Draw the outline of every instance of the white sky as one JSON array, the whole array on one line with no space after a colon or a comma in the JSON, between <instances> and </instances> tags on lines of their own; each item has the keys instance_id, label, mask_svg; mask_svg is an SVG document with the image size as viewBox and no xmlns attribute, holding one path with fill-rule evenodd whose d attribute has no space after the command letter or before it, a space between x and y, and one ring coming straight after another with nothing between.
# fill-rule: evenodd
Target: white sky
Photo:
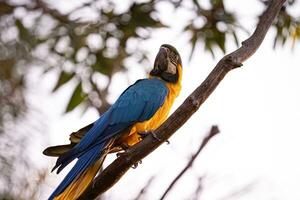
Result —
<instances>
[{"instance_id":1,"label":"white sky","mask_svg":"<svg viewBox=\"0 0 300 200\"><path fill-rule=\"evenodd\" d=\"M110 199L130 199L136 196L140 188L144 186L151 175L157 175L145 199L157 199L187 162L191 153L195 152L204 136L213 124L219 125L221 133L210 142L198 158L193 168L177 185L167 199L186 199L194 192L199 176L205 175L204 188L201 200L208 200L222 199L249 184L253 184L252 188L244 195L232 199L286 199L293 200L300 199L299 181L300 177L300 163L299 159L300 145L300 86L299 45L292 51L288 43L285 48L278 47L274 52L272 48L274 32L270 31L258 51L249 60L245 62L243 67L230 72L199 110L170 140L170 145L165 144L146 158L137 169L132 169L110 190L105 194ZM170 43L177 47L183 58L184 72L182 93L175 103L174 108L178 107L184 100L204 79L223 56L220 52L216 54L216 60L212 59L211 55L203 52L201 45L196 49L196 53L189 64L188 59L190 47L187 46L187 35L180 34L180 26L184 20L191 17L182 11L176 11L162 3L158 9L162 14L161 19L165 22L172 25L172 29L163 30L155 32L152 39L139 45L143 45L148 49L153 60L161 43ZM97 119L97 113L91 110L81 117L81 110L78 109L69 114L61 116L63 110L70 95L68 88L72 87L72 83L68 85L55 94L49 94L55 80L53 75L47 75L41 80L31 80L37 92L31 95L32 101L45 108L45 112L49 113L50 144L60 144L68 140L68 134ZM251 31L256 22L256 16L263 9L258 1L235 1L226 2L226 6L232 10L236 10L241 22ZM127 86L127 78L117 75L111 88L111 99L115 99ZM49 184L49 190L40 198L45 198L57 185L67 171L58 176L54 173L50 175L52 180ZM129 83L133 83L136 79L143 78L143 72L130 67ZM44 166L53 166L55 159L39 156L36 160L41 160ZM237 48L229 42L227 46L230 51ZM300 7L298 3L295 9L299 11ZM32 78L37 77L39 73L33 74ZM114 155L107 159L112 161ZM241 33L242 38L248 37Z\"/></svg>"}]
</instances>

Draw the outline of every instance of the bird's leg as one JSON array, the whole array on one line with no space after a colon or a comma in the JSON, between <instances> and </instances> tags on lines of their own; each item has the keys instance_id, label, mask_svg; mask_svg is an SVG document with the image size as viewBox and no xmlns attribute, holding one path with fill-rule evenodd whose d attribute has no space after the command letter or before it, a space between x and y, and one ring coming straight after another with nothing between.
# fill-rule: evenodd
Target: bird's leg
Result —
<instances>
[{"instance_id":1,"label":"bird's leg","mask_svg":"<svg viewBox=\"0 0 300 200\"><path fill-rule=\"evenodd\" d=\"M140 138L144 139L146 136L150 134L151 136L152 134L152 137L156 140L160 142L163 140L157 136L153 131L146 131L144 132L138 133L139 136L140 134ZM166 142L167 144L171 144L170 143L167 139Z\"/></svg>"},{"instance_id":2,"label":"bird's leg","mask_svg":"<svg viewBox=\"0 0 300 200\"><path fill-rule=\"evenodd\" d=\"M123 151L116 154L117 157L119 157L123 155L124 154L128 153L128 150L130 147L131 146L125 143L121 143L120 146L121 147Z\"/></svg>"},{"instance_id":3,"label":"bird's leg","mask_svg":"<svg viewBox=\"0 0 300 200\"><path fill-rule=\"evenodd\" d=\"M137 134L140 135L140 138L144 139L146 136L150 134L151 136L152 134L152 137L156 140L160 142L161 141L163 141L152 131L147 131L143 132Z\"/></svg>"},{"instance_id":4,"label":"bird's leg","mask_svg":"<svg viewBox=\"0 0 300 200\"><path fill-rule=\"evenodd\" d=\"M124 151L125 151L130 148L130 147L131 146L126 143L121 143L121 145L120 145Z\"/></svg>"}]
</instances>

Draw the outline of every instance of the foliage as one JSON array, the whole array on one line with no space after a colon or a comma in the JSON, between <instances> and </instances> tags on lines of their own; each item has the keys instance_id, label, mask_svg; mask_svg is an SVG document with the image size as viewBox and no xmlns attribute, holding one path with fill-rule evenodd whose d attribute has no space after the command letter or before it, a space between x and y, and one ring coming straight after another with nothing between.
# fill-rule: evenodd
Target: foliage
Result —
<instances>
[{"instance_id":1,"label":"foliage","mask_svg":"<svg viewBox=\"0 0 300 200\"><path fill-rule=\"evenodd\" d=\"M78 84L74 89L66 108L66 113L81 105L84 109L91 106L98 109L100 113L106 110L109 104L106 98L111 77L114 73L122 71L126 73L126 58L133 57L140 62L147 62L147 53L138 44L133 47L132 43L138 43L151 37L151 31L161 28L167 28L167 24L163 24L159 19L159 14L155 8L161 1L130 2L125 10L116 9L115 1L90 1L65 14L61 13L54 5L49 5L41 0L33 0L18 4L13 1L7 1L1 2L0 16L0 40L1 46L0 61L1 67L0 71L2 88L0 93L1 117L6 116L8 112L12 116L16 116L26 105L23 97L24 83L24 77L30 64L35 63L41 67L47 72L51 70L59 71L59 77L53 91L57 91L60 87L72 80L77 80ZM177 9L188 9L195 17L184 24L183 32L190 33L191 57L197 44L203 43L205 50L210 52L214 57L214 52L219 48L224 54L226 50L225 42L230 38L238 45L237 30L242 28L238 21L235 13L226 9L223 0L209 0L209 8L205 8L196 0L191 0L192 7L186 8L186 1L178 1L174 0L167 2ZM283 9L274 25L276 36L274 40L274 47L280 41L282 45L290 37L294 42L300 37L299 21L289 13L287 9ZM108 79L108 84L97 81L100 74ZM83 12L91 12L96 17L84 17ZM295 1L290 1L289 6L293 5ZM268 1L263 2L267 5Z\"/></svg>"},{"instance_id":2,"label":"foliage","mask_svg":"<svg viewBox=\"0 0 300 200\"><path fill-rule=\"evenodd\" d=\"M287 1L286 6L282 7L282 8L276 20L274 21L273 26L275 28L276 34L274 39L274 43L273 47L275 48L278 44L278 43L283 46L285 45L288 39L292 40L292 47L294 47L296 41L300 39L300 16L294 17L287 8L288 6L292 6L295 4L295 0L291 0ZM267 6L269 1L268 0L266 1L261 1Z\"/></svg>"},{"instance_id":3,"label":"foliage","mask_svg":"<svg viewBox=\"0 0 300 200\"><path fill-rule=\"evenodd\" d=\"M209 52L214 56L215 47L220 48L224 54L226 51L225 43L227 35L232 35L237 46L239 44L238 39L236 31L240 27L233 12L228 12L225 8L223 0L211 0L209 1L211 9L203 9L198 2L194 0L196 17L189 22L185 28L186 31L191 31L192 35L190 42L192 44L191 57L195 49L196 44L200 41L204 43L204 49ZM203 25L198 26L197 21L203 20Z\"/></svg>"}]
</instances>

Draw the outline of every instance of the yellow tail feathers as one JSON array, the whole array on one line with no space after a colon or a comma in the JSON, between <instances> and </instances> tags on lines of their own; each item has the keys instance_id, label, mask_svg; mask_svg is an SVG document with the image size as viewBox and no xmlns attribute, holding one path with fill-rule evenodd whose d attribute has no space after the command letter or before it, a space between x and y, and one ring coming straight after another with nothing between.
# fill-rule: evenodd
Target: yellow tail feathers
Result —
<instances>
[{"instance_id":1,"label":"yellow tail feathers","mask_svg":"<svg viewBox=\"0 0 300 200\"><path fill-rule=\"evenodd\" d=\"M68 186L61 194L54 198L54 200L75 200L80 197L80 196L86 189L92 181L94 177L95 177L103 162L103 159L99 159L95 164L90 167L85 171Z\"/></svg>"}]
</instances>

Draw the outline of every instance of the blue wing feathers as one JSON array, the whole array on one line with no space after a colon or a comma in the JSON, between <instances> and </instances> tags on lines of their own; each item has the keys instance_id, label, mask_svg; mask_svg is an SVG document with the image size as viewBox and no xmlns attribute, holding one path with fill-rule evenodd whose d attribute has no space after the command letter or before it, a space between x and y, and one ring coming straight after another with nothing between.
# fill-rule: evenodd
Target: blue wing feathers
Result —
<instances>
[{"instance_id":1,"label":"blue wing feathers","mask_svg":"<svg viewBox=\"0 0 300 200\"><path fill-rule=\"evenodd\" d=\"M110 124L112 124L131 121L131 122L144 121L150 119L155 113L162 105L168 93L168 90L163 81L156 79L145 79L138 81L133 85L131 86L124 92L122 94L116 102L111 108L112 114L111 120ZM154 109L148 110L145 107L149 106L149 104L153 104Z\"/></svg>"},{"instance_id":2,"label":"blue wing feathers","mask_svg":"<svg viewBox=\"0 0 300 200\"><path fill-rule=\"evenodd\" d=\"M163 81L155 78L151 79L143 79L138 81L134 84L126 89L108 111L95 122L93 126L73 149L67 153L59 157L53 170L58 168L57 172L59 172L74 159L78 157L78 160L74 166L51 196L50 199L61 193L76 177L96 161L100 156L108 141L117 135L137 122L141 122L150 119L163 104L168 93L168 89Z\"/></svg>"}]
</instances>

